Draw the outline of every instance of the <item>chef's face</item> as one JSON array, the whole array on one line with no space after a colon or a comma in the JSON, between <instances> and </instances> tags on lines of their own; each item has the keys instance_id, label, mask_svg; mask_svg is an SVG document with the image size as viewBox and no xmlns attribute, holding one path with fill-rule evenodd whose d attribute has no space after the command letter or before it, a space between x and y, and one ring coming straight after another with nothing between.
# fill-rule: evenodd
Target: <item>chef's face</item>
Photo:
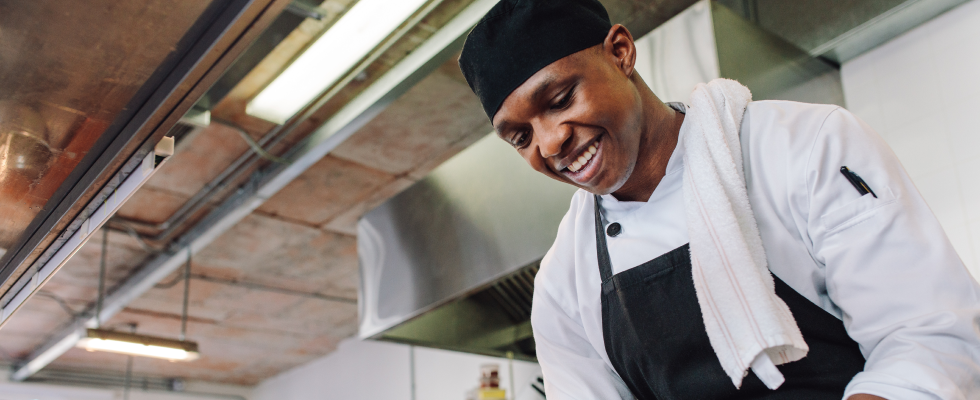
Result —
<instances>
[{"instance_id":1,"label":"chef's face","mask_svg":"<svg viewBox=\"0 0 980 400\"><path fill-rule=\"evenodd\" d=\"M493 124L499 136L515 148L532 168L554 179L568 183L596 194L609 194L622 187L636 165L642 124L642 113L640 96L631 79L635 57L635 47L628 31L618 24L613 27L603 44L578 52L554 62L536 73L507 97L493 119Z\"/></svg>"}]
</instances>

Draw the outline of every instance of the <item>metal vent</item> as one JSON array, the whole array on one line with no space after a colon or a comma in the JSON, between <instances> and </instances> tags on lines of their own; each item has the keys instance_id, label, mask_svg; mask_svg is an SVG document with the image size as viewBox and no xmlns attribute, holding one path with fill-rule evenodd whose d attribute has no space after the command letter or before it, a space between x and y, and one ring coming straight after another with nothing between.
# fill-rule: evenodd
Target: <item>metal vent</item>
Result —
<instances>
[{"instance_id":1,"label":"metal vent","mask_svg":"<svg viewBox=\"0 0 980 400\"><path fill-rule=\"evenodd\" d=\"M496 356L511 355L519 359L535 361L536 352L530 320L535 277L539 269L539 260L473 290L468 294L447 303L439 305L374 337L378 339L408 344Z\"/></svg>"},{"instance_id":2,"label":"metal vent","mask_svg":"<svg viewBox=\"0 0 980 400\"><path fill-rule=\"evenodd\" d=\"M540 267L538 263L534 263L517 271L511 275L503 278L492 285L488 288L487 293L515 322L525 321L530 319L534 284L534 279Z\"/></svg>"}]
</instances>

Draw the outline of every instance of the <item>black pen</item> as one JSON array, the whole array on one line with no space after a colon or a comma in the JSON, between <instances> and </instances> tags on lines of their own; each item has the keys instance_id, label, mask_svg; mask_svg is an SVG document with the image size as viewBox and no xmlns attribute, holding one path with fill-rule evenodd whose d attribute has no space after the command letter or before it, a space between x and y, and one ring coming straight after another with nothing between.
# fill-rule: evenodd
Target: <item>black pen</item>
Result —
<instances>
[{"instance_id":1,"label":"black pen","mask_svg":"<svg viewBox=\"0 0 980 400\"><path fill-rule=\"evenodd\" d=\"M864 195L869 193L876 198L878 197L876 195L862 178L853 172L849 170L846 166L841 166L840 171L848 180L858 191L860 195Z\"/></svg>"}]
</instances>

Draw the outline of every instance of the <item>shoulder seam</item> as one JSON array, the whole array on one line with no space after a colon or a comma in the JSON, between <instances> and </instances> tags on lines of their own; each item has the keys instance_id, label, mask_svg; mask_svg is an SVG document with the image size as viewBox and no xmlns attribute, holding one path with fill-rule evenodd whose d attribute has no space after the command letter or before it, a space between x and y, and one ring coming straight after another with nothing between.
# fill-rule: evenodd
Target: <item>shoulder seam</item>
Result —
<instances>
[{"instance_id":1,"label":"shoulder seam","mask_svg":"<svg viewBox=\"0 0 980 400\"><path fill-rule=\"evenodd\" d=\"M826 114L817 130L817 133L810 145L810 151L808 152L807 159L803 173L804 175L803 180L805 185L807 196L806 195L807 205L807 215L809 219L809 212L812 194L810 189L811 187L811 182L807 179L809 178L808 173L810 169L813 153L819 138L824 135L824 126L831 115L844 108L837 106Z\"/></svg>"}]
</instances>

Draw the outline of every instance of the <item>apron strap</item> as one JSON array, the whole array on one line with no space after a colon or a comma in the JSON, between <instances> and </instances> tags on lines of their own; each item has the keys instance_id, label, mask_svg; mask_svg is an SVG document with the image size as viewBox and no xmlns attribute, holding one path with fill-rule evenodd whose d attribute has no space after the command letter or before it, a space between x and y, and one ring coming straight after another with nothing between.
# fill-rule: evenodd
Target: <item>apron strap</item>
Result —
<instances>
[{"instance_id":1,"label":"apron strap","mask_svg":"<svg viewBox=\"0 0 980 400\"><path fill-rule=\"evenodd\" d=\"M605 237L605 233L601 218L600 199L599 195L594 195L595 215L595 225L597 252L600 274L602 281L602 289L604 294L608 294L615 289L610 259ZM682 114L686 114L686 107L684 103L678 102L669 102L665 104Z\"/></svg>"},{"instance_id":2,"label":"apron strap","mask_svg":"<svg viewBox=\"0 0 980 400\"><path fill-rule=\"evenodd\" d=\"M602 221L601 220L600 199L598 195L594 195L595 215L595 227L597 254L600 274L602 281L602 289L604 294L608 294L615 289L610 259L605 237Z\"/></svg>"}]
</instances>

